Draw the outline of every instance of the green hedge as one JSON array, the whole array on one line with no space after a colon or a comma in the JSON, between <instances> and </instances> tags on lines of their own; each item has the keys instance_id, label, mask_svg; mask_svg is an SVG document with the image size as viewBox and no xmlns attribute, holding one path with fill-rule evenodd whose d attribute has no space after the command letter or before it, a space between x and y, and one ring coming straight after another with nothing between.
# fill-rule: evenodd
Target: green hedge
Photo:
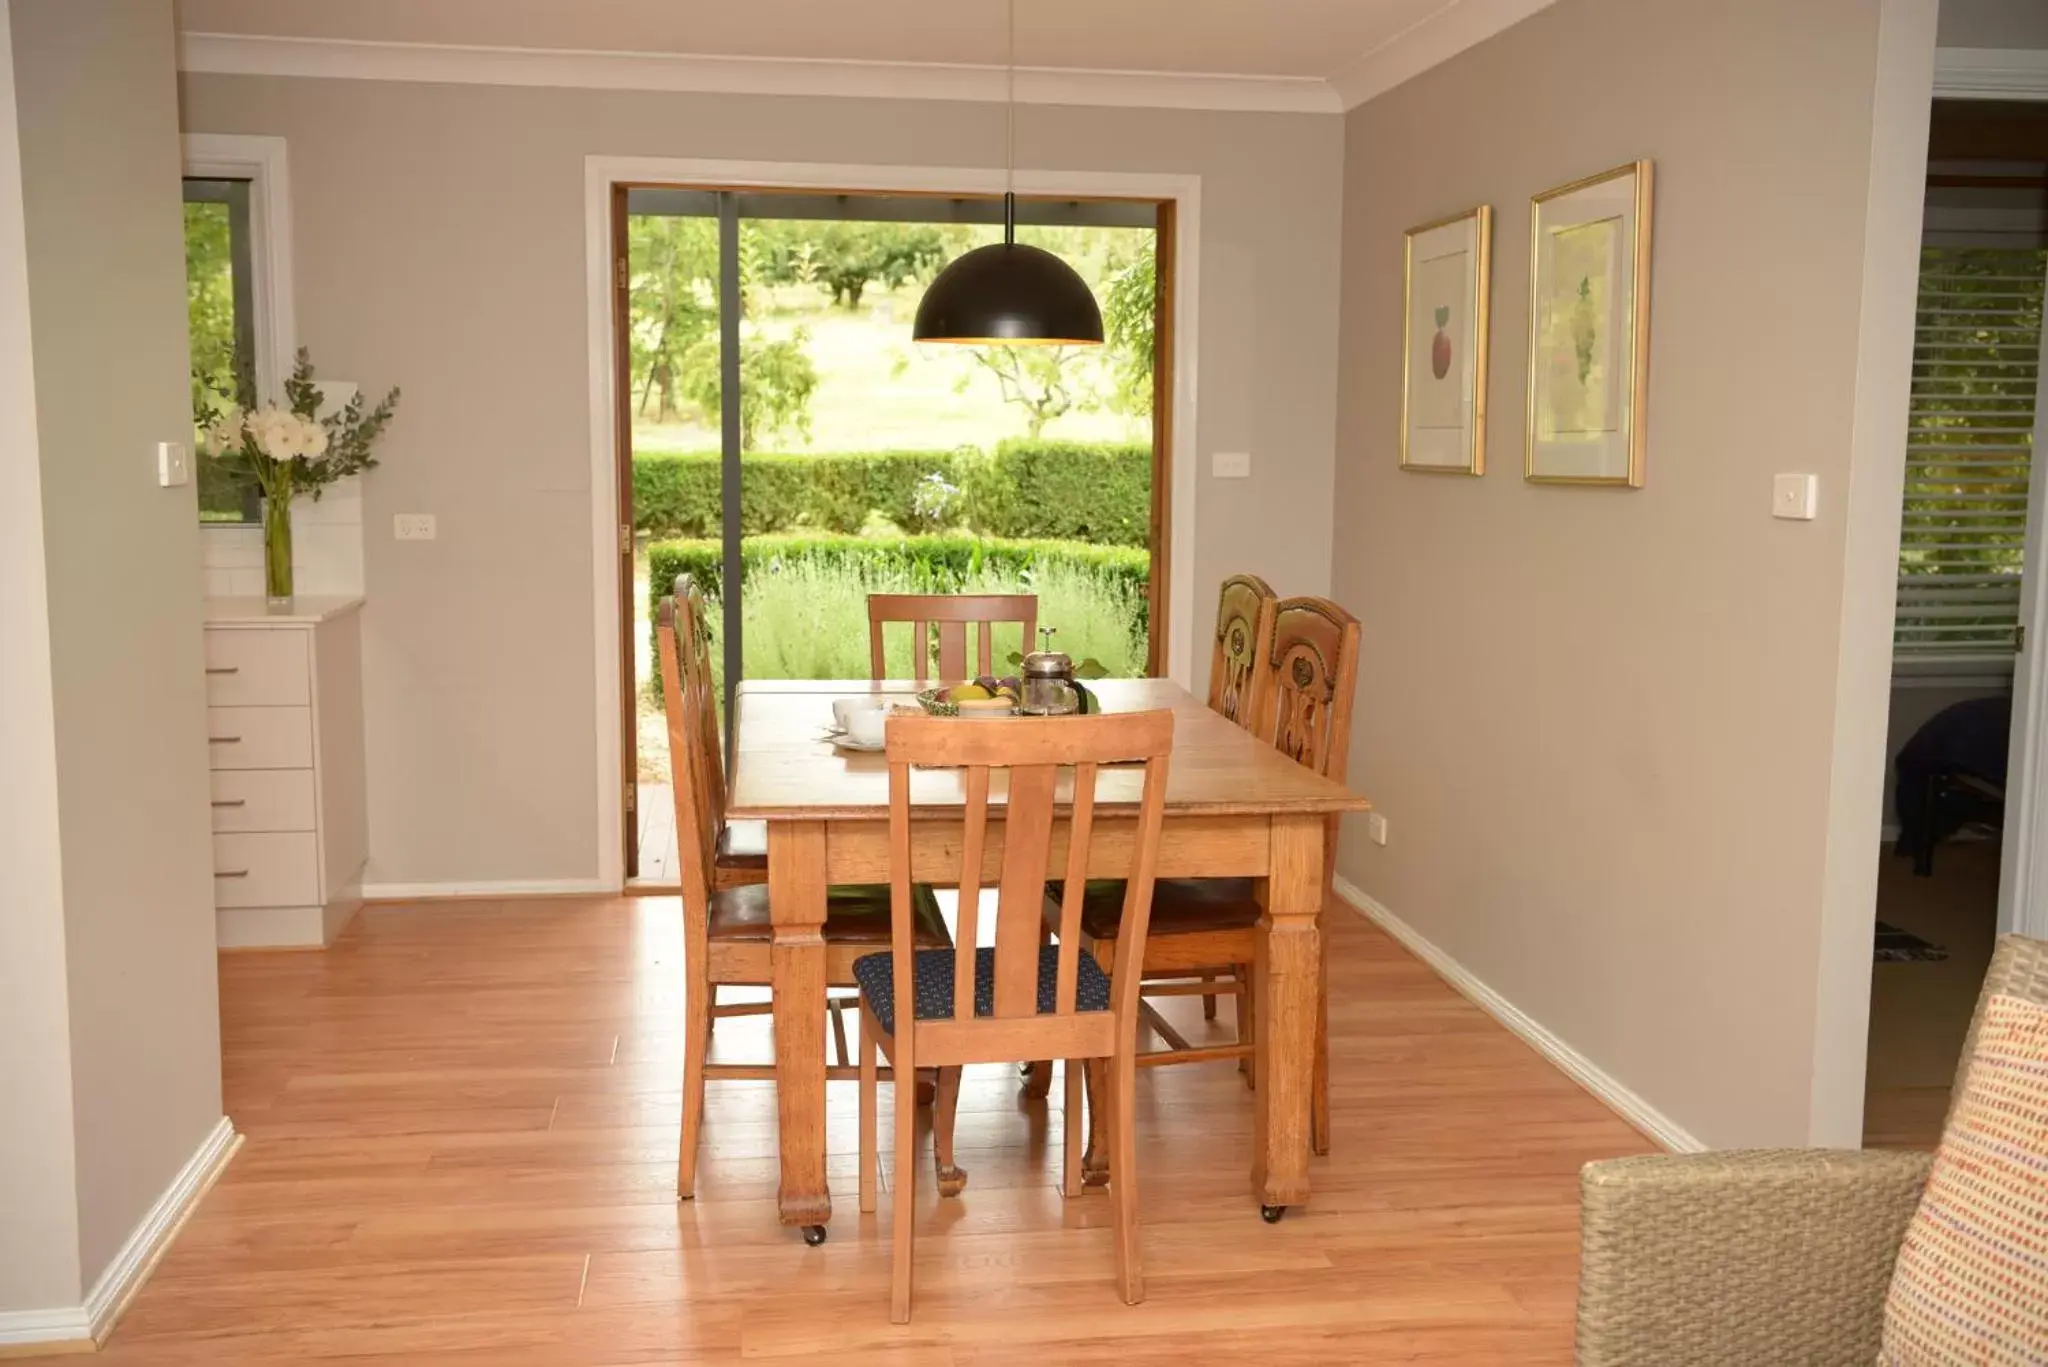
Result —
<instances>
[{"instance_id":1,"label":"green hedge","mask_svg":"<svg viewBox=\"0 0 2048 1367\"><path fill-rule=\"evenodd\" d=\"M776 564L798 559L857 567L865 574L905 575L918 592L955 593L972 577L984 574L1020 576L1035 566L1055 561L1125 583L1143 601L1150 571L1147 550L1049 540L1001 540L942 535L883 540L829 535L821 536L767 536L748 539L742 546L742 577L773 570ZM719 596L722 583L722 547L712 539L654 542L649 548L650 621L659 617L655 607L679 574L689 574L707 596Z\"/></svg>"},{"instance_id":2,"label":"green hedge","mask_svg":"<svg viewBox=\"0 0 2048 1367\"><path fill-rule=\"evenodd\" d=\"M742 457L741 517L744 536L793 530L800 526L841 533L857 532L873 510L900 526L912 525L911 499L919 481L934 472L957 484L960 453L943 450L834 454L747 454ZM635 455L633 468L636 527L656 535L698 537L714 535L722 517L721 459L717 453Z\"/></svg>"},{"instance_id":3,"label":"green hedge","mask_svg":"<svg viewBox=\"0 0 2048 1367\"><path fill-rule=\"evenodd\" d=\"M1101 545L1144 547L1150 543L1152 452L1150 445L1040 441L1003 442L992 455L967 462L961 472L966 517L978 531L991 536L1045 538L1085 541Z\"/></svg>"},{"instance_id":4,"label":"green hedge","mask_svg":"<svg viewBox=\"0 0 2048 1367\"><path fill-rule=\"evenodd\" d=\"M744 536L800 531L854 533L876 512L906 530L915 525L911 502L920 480L937 473L962 489L950 521L996 537L1068 539L1139 548L1149 544L1151 448L1132 444L1015 441L986 454L975 449L828 454L747 454L742 457L741 519ZM721 461L716 453L638 455L633 464L636 527L657 536L706 537L714 535L721 518Z\"/></svg>"}]
</instances>

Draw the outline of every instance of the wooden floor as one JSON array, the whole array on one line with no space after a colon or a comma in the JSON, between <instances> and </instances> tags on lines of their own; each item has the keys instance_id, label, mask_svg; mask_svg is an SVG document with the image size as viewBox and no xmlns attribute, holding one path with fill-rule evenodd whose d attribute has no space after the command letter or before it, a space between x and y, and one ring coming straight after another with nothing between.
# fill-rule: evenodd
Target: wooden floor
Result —
<instances>
[{"instance_id":1,"label":"wooden floor","mask_svg":"<svg viewBox=\"0 0 2048 1367\"><path fill-rule=\"evenodd\" d=\"M1313 1163L1314 1203L1267 1227L1247 1190L1252 1107L1230 1063L1150 1070L1140 1078L1140 1174L1148 1301L1125 1308L1113 1292L1106 1201L1057 1195L1058 1104L1023 1102L1007 1069L970 1071L958 1140L971 1185L959 1201L920 1200L916 1320L889 1325L887 1219L854 1211L855 1089L833 1085L830 1171L836 1198L830 1243L813 1250L775 1222L772 1087L714 1082L697 1201L673 1200L680 1061L679 912L670 898L373 908L327 953L229 955L221 961L227 1108L248 1141L120 1324L103 1355L110 1364L244 1364L338 1359L371 1364L610 1364L770 1360L870 1364L1321 1362L1562 1363L1569 1361L1576 1272L1576 1172L1587 1159L1648 1150L1647 1142L1351 911L1330 918L1335 1155ZM719 1024L720 1053L766 1057L766 1021L734 1017ZM1202 1030L1192 999L1172 1004L1190 1031ZM928 1145L916 1181L932 1191Z\"/></svg>"}]
</instances>

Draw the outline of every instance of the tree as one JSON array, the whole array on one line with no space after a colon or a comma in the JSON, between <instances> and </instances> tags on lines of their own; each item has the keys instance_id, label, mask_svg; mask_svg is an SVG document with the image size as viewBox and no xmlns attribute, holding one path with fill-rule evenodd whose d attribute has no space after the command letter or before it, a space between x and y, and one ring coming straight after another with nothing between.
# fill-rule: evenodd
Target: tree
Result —
<instances>
[{"instance_id":1,"label":"tree","mask_svg":"<svg viewBox=\"0 0 2048 1367\"><path fill-rule=\"evenodd\" d=\"M867 285L878 280L891 289L933 271L949 258L948 239L938 225L857 222L782 221L761 224L754 235L761 244L762 279L777 284L814 282L840 306L857 309Z\"/></svg>"},{"instance_id":2,"label":"tree","mask_svg":"<svg viewBox=\"0 0 2048 1367\"><path fill-rule=\"evenodd\" d=\"M706 336L713 338L712 369L716 372L716 288L718 261L715 219L661 215L634 215L628 220L630 373L638 412L645 417L652 403L656 422L678 417L685 359Z\"/></svg>"},{"instance_id":3,"label":"tree","mask_svg":"<svg viewBox=\"0 0 2048 1367\"><path fill-rule=\"evenodd\" d=\"M1155 251L1146 250L1110 278L1104 312L1105 330L1116 387L1112 405L1124 414L1150 417L1152 410L1158 300Z\"/></svg>"},{"instance_id":4,"label":"tree","mask_svg":"<svg viewBox=\"0 0 2048 1367\"><path fill-rule=\"evenodd\" d=\"M740 434L742 451L756 450L760 439L787 430L808 443L810 432L809 405L819 377L805 349L809 333L800 327L790 339L769 342L758 337L742 337L740 367ZM684 356L681 367L682 387L686 398L702 412L707 422L716 423L722 410L722 381L719 338L714 332L699 339Z\"/></svg>"},{"instance_id":5,"label":"tree","mask_svg":"<svg viewBox=\"0 0 2048 1367\"><path fill-rule=\"evenodd\" d=\"M1025 409L1027 437L1037 440L1050 422L1079 407L1089 407L1088 396L1076 393L1075 377L1067 373L1079 355L1077 349L1063 346L1026 346L978 347L970 350L975 361L995 377L1005 401Z\"/></svg>"}]
</instances>

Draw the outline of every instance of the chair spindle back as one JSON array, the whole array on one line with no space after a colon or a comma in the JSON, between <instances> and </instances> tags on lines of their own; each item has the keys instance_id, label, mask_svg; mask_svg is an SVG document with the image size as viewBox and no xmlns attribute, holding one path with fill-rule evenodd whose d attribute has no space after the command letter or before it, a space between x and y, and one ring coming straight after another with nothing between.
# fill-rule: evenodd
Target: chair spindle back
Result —
<instances>
[{"instance_id":1,"label":"chair spindle back","mask_svg":"<svg viewBox=\"0 0 2048 1367\"><path fill-rule=\"evenodd\" d=\"M934 634L937 643L939 681L951 683L994 673L993 632L995 625L1015 622L1021 626L1024 653L1036 649L1037 597L1031 594L997 595L877 594L868 595L871 681L887 678L884 654L884 623L910 623L913 629L912 678L921 685L928 680ZM970 670L966 628L977 625L976 668Z\"/></svg>"}]
</instances>

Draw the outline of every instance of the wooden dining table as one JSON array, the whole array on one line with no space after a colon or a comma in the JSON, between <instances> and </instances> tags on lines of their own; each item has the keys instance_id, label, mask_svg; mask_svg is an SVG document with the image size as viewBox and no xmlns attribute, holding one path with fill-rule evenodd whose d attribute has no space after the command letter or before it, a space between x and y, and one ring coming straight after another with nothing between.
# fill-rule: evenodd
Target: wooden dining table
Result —
<instances>
[{"instance_id":1,"label":"wooden dining table","mask_svg":"<svg viewBox=\"0 0 2048 1367\"><path fill-rule=\"evenodd\" d=\"M1253 877L1263 904L1253 969L1257 1042L1254 1140L1249 1185L1261 1206L1277 1210L1304 1203L1309 1196L1310 1106L1320 983L1325 831L1336 813L1368 810L1368 801L1261 743L1168 679L1123 679L1088 683L1104 712L1171 709L1176 732L1157 867L1158 877ZM826 1179L825 922L829 886L889 882L888 773L883 754L837 750L830 739L831 699L875 693L909 706L919 685L911 682L749 680L738 686L733 724L734 761L727 816L767 823L780 1161L779 1212L781 1223L823 1229L833 1210ZM912 771L912 877L946 886L960 877L965 787L959 770ZM1141 770L1106 770L1099 778L1088 876L1114 879L1128 872ZM1001 779L992 786L983 873L991 886L1001 870ZM1065 832L1056 827L1051 866L1066 867Z\"/></svg>"}]
</instances>

